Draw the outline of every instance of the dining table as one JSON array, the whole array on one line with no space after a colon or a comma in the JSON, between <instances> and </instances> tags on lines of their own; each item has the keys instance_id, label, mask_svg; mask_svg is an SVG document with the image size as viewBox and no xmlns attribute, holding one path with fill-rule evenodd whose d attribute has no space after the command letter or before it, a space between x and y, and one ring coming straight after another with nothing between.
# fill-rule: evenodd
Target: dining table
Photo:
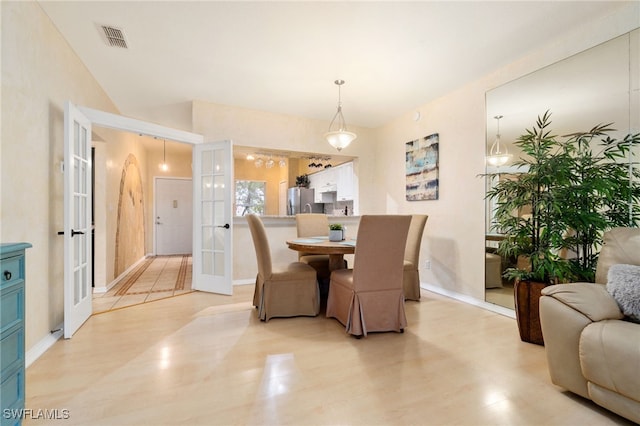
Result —
<instances>
[{"instance_id":1,"label":"dining table","mask_svg":"<svg viewBox=\"0 0 640 426\"><path fill-rule=\"evenodd\" d=\"M353 254L355 251L356 243L356 239L347 239L340 241L330 241L327 236L318 236L316 237L301 237L286 241L289 248L296 251L312 254L327 254L329 257L329 271L340 269L344 269L344 254Z\"/></svg>"}]
</instances>

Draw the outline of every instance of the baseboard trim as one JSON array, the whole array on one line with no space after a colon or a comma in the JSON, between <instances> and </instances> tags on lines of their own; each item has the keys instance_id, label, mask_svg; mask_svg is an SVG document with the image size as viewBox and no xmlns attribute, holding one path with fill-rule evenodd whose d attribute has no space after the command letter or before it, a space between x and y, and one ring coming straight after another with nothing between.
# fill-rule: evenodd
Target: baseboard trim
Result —
<instances>
[{"instance_id":1,"label":"baseboard trim","mask_svg":"<svg viewBox=\"0 0 640 426\"><path fill-rule=\"evenodd\" d=\"M25 354L25 365L27 368L50 348L63 336L63 323L60 323L50 334L46 336L28 350Z\"/></svg>"},{"instance_id":2,"label":"baseboard trim","mask_svg":"<svg viewBox=\"0 0 640 426\"><path fill-rule=\"evenodd\" d=\"M248 278L250 279L245 279L233 280L233 286L255 284L255 278L252 279Z\"/></svg>"},{"instance_id":3,"label":"baseboard trim","mask_svg":"<svg viewBox=\"0 0 640 426\"><path fill-rule=\"evenodd\" d=\"M470 296L451 291L428 283L421 282L420 287L425 290L451 298L492 312L515 319L515 311L507 308L480 300L474 298Z\"/></svg>"}]
</instances>

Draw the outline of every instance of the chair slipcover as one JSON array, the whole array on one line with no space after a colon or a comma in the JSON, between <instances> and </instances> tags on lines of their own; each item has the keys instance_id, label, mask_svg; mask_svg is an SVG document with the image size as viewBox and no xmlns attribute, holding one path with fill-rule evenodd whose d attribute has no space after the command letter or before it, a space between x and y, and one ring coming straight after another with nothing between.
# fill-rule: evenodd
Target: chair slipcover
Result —
<instances>
[{"instance_id":1,"label":"chair slipcover","mask_svg":"<svg viewBox=\"0 0 640 426\"><path fill-rule=\"evenodd\" d=\"M419 259L422 237L423 233L428 217L427 215L412 215L411 223L408 232L404 258L404 266L403 283L404 295L406 300L414 300L418 301L420 297Z\"/></svg>"},{"instance_id":2,"label":"chair slipcover","mask_svg":"<svg viewBox=\"0 0 640 426\"><path fill-rule=\"evenodd\" d=\"M315 269L310 266L300 262L294 262L279 268L272 265L271 254L269 244L264 226L260 218L255 215L246 215L247 220L251 233L256 253L258 268L253 303L258 309L258 317L262 320L267 321L273 317L312 316L316 316L319 312L320 305L319 292Z\"/></svg>"},{"instance_id":3,"label":"chair slipcover","mask_svg":"<svg viewBox=\"0 0 640 426\"><path fill-rule=\"evenodd\" d=\"M327 215L316 213L310 213L306 214L296 214L297 236L300 237L329 236L329 223ZM317 272L319 280L330 278L329 259L328 255L298 252L298 257L299 261L307 264L313 267Z\"/></svg>"},{"instance_id":4,"label":"chair slipcover","mask_svg":"<svg viewBox=\"0 0 640 426\"><path fill-rule=\"evenodd\" d=\"M346 328L347 333L359 336L375 331L403 331L407 324L404 307L403 280L403 261L407 234L412 216L384 215L363 215L360 221L354 258L354 268L332 271L328 298L326 316L338 319Z\"/></svg>"}]
</instances>

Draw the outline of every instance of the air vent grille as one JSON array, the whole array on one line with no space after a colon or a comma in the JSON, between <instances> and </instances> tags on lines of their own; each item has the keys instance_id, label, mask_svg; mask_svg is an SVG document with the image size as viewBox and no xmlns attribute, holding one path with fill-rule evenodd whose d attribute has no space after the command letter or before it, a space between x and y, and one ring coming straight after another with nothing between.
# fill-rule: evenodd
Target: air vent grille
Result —
<instances>
[{"instance_id":1,"label":"air vent grille","mask_svg":"<svg viewBox=\"0 0 640 426\"><path fill-rule=\"evenodd\" d=\"M128 47L127 42L125 38L124 32L120 29L115 27L109 26L102 26L102 28L106 37L108 44L113 47L118 47L127 49Z\"/></svg>"}]
</instances>

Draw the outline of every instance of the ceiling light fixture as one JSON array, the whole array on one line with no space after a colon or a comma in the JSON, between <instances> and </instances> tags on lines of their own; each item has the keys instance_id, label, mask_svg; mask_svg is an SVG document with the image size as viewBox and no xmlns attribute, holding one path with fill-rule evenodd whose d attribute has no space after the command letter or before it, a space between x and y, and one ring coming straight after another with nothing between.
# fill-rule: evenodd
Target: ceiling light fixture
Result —
<instances>
[{"instance_id":1,"label":"ceiling light fixture","mask_svg":"<svg viewBox=\"0 0 640 426\"><path fill-rule=\"evenodd\" d=\"M510 160L511 157L505 144L501 144L500 125L500 119L504 117L502 115L498 115L494 117L497 121L497 132L496 137L490 149L489 155L487 157L487 161L490 165L495 166L501 166L505 164Z\"/></svg>"},{"instance_id":2,"label":"ceiling light fixture","mask_svg":"<svg viewBox=\"0 0 640 426\"><path fill-rule=\"evenodd\" d=\"M165 172L168 171L169 168L167 163L166 162L166 140L163 140L163 161L159 166L161 170Z\"/></svg>"},{"instance_id":3,"label":"ceiling light fixture","mask_svg":"<svg viewBox=\"0 0 640 426\"><path fill-rule=\"evenodd\" d=\"M344 80L335 80L335 83L338 87L339 94L338 101L337 111L332 120L329 126L329 131L323 135L327 139L328 143L339 151L348 146L351 142L357 138L356 134L348 131L346 125L342 112L341 92L340 89L345 82ZM337 119L337 129L332 131L332 128Z\"/></svg>"}]
</instances>

